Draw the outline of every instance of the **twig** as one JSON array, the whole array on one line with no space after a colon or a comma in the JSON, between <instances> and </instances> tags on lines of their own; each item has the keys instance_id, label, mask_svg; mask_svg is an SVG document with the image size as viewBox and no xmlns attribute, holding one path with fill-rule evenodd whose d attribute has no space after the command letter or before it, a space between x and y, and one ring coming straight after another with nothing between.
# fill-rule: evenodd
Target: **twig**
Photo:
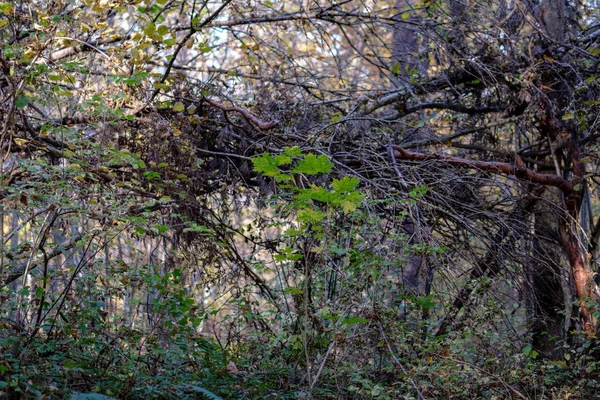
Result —
<instances>
[{"instance_id":1,"label":"twig","mask_svg":"<svg viewBox=\"0 0 600 400\"><path fill-rule=\"evenodd\" d=\"M310 386L309 390L312 391L312 390L315 386L321 374L328 357L333 349L335 345L335 340L329 345L328 349L325 354L318 370Z\"/></svg>"}]
</instances>

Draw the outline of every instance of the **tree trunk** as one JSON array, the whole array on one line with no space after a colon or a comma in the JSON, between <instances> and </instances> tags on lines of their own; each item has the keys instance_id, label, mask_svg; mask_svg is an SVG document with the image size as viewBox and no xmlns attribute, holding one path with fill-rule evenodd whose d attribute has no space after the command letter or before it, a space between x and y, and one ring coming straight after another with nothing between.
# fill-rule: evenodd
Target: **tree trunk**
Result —
<instances>
[{"instance_id":1,"label":"tree trunk","mask_svg":"<svg viewBox=\"0 0 600 400\"><path fill-rule=\"evenodd\" d=\"M533 347L541 356L553 359L563 359L562 342L566 337L566 328L565 324L566 306L563 273L566 263L559 246L560 238L560 210L563 194L558 188L547 188L542 197L536 204L535 211L533 257L529 278L531 279L529 285L532 291L532 311L531 329L533 333Z\"/></svg>"}]
</instances>

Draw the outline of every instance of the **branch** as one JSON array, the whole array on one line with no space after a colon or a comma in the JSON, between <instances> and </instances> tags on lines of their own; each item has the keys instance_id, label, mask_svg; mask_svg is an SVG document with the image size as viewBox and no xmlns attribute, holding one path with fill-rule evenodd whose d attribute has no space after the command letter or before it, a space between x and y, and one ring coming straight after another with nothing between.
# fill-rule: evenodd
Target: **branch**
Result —
<instances>
[{"instance_id":1,"label":"branch","mask_svg":"<svg viewBox=\"0 0 600 400\"><path fill-rule=\"evenodd\" d=\"M505 111L507 106L494 106L472 107L468 107L461 104L457 104L440 102L426 102L406 107L406 112L410 113L421 110L428 109L434 109L449 110L471 115L475 114L496 112Z\"/></svg>"},{"instance_id":2,"label":"branch","mask_svg":"<svg viewBox=\"0 0 600 400\"><path fill-rule=\"evenodd\" d=\"M489 124L461 130L452 134L441 137L423 140L414 142L410 142L402 145L403 148L413 148L438 144L445 144L451 141L460 137L486 129L489 129L520 121L525 117L522 116L518 116L505 119Z\"/></svg>"},{"instance_id":3,"label":"branch","mask_svg":"<svg viewBox=\"0 0 600 400\"><path fill-rule=\"evenodd\" d=\"M51 61L55 61L84 52L95 50L98 51L98 46L109 44L126 40L130 39L132 35L128 35L123 37L121 36L90 42L85 42L77 39L71 38L64 38L73 41L77 41L83 44L77 46L67 47L56 51L50 54L48 58Z\"/></svg>"},{"instance_id":4,"label":"branch","mask_svg":"<svg viewBox=\"0 0 600 400\"><path fill-rule=\"evenodd\" d=\"M454 299L446 313L440 320L438 329L434 336L438 337L446 335L459 313L469 301L470 296L478 289L473 287L473 283L486 274L490 278L495 277L501 270L500 265L504 258L503 255L510 252L516 237L513 231L511 231L508 225L503 224L498 232L495 233L490 242L490 246L485 256L477 258L467 280ZM526 215L531 212L537 201L536 199L543 193L543 187L539 187L533 191L533 195L519 200L515 208L509 214L507 220L523 221Z\"/></svg>"},{"instance_id":5,"label":"branch","mask_svg":"<svg viewBox=\"0 0 600 400\"><path fill-rule=\"evenodd\" d=\"M471 160L450 156L446 156L434 154L425 154L408 151L399 146L392 146L396 152L394 157L398 160L419 161L428 161L430 160L443 162L455 166L482 170L488 172L510 176L514 176L518 179L544 185L555 186L562 190L567 195L574 192L574 188L571 182L557 175L543 174L534 171L530 169L518 166L514 164L500 162Z\"/></svg>"},{"instance_id":6,"label":"branch","mask_svg":"<svg viewBox=\"0 0 600 400\"><path fill-rule=\"evenodd\" d=\"M49 260L64 253L74 247L86 234L81 233L55 247L51 252L46 255L40 255L32 260L31 263L25 262L21 264L5 278L0 283L0 288L3 288L21 277L26 271L30 272L43 264L45 260Z\"/></svg>"},{"instance_id":7,"label":"branch","mask_svg":"<svg viewBox=\"0 0 600 400\"><path fill-rule=\"evenodd\" d=\"M205 101L211 105L225 112L237 112L241 114L246 119L251 122L262 130L266 130L270 129L274 127L279 123L276 121L264 122L254 115L247 110L239 107L233 106L226 106L220 103L214 101L207 98L204 98Z\"/></svg>"},{"instance_id":8,"label":"branch","mask_svg":"<svg viewBox=\"0 0 600 400\"><path fill-rule=\"evenodd\" d=\"M474 75L464 72L462 72L453 76L445 77L447 76L431 80L422 85L418 85L413 88L411 93L403 88L383 96L366 105L363 112L366 115L370 114L381 108L405 99L410 95L415 94L419 94L430 93L456 85L474 80L476 78Z\"/></svg>"},{"instance_id":9,"label":"branch","mask_svg":"<svg viewBox=\"0 0 600 400\"><path fill-rule=\"evenodd\" d=\"M158 83L164 83L169 76L172 69L180 52L188 41L190 39L200 30L212 22L233 0L225 0L221 6L212 14L206 18L203 22L196 26L191 26L190 30L180 42L174 51L164 73ZM156 97L160 92L160 88L156 88L152 93L149 99L142 105L133 111L131 115L137 115L147 107Z\"/></svg>"}]
</instances>

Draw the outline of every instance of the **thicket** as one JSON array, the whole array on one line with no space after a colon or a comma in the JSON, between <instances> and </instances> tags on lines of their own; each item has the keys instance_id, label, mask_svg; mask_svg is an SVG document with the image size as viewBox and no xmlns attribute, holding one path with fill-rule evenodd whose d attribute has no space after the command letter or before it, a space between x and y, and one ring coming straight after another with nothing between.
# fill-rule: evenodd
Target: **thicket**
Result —
<instances>
[{"instance_id":1,"label":"thicket","mask_svg":"<svg viewBox=\"0 0 600 400\"><path fill-rule=\"evenodd\" d=\"M597 340L600 295L595 274L600 236L598 213L598 79L600 29L595 2L536 1L327 1L71 0L35 1L0 2L0 240L0 398L247 399L590 399L600 397Z\"/></svg>"}]
</instances>

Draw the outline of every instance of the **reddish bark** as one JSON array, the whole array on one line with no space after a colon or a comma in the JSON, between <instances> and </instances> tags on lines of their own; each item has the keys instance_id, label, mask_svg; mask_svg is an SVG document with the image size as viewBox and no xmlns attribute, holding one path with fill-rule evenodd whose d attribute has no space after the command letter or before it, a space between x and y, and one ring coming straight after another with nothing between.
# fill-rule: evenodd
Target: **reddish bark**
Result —
<instances>
[{"instance_id":1,"label":"reddish bark","mask_svg":"<svg viewBox=\"0 0 600 400\"><path fill-rule=\"evenodd\" d=\"M577 223L580 209L583 198L583 191L580 189L565 197L565 205L569 216L564 221L564 229L565 233L563 246L568 256L578 298L580 302L580 309L581 317L584 327L584 331L591 336L595 335L597 328L597 321L586 305L586 300L598 301L598 300L592 289L592 271L586 263L586 256L582 250L577 232ZM573 176L572 181L575 187L582 187L584 182L585 168L581 160L581 152L573 140L569 140L568 145L569 156L572 162L572 172Z\"/></svg>"},{"instance_id":2,"label":"reddish bark","mask_svg":"<svg viewBox=\"0 0 600 400\"><path fill-rule=\"evenodd\" d=\"M266 122L261 120L247 110L236 106L226 106L222 104L204 97L204 99L207 103L225 112L236 112L241 114L242 116L262 130L266 130L270 129L274 127L278 124L278 121L272 121Z\"/></svg>"},{"instance_id":3,"label":"reddish bark","mask_svg":"<svg viewBox=\"0 0 600 400\"><path fill-rule=\"evenodd\" d=\"M558 187L567 195L569 195L574 192L573 184L569 181L557 175L543 174L539 173L527 168L520 167L514 164L500 162L468 160L463 158L433 154L425 154L408 151L399 146L392 146L396 152L394 157L398 160L420 161L437 160L455 166L476 169L502 175L513 176L520 180L529 181L533 183Z\"/></svg>"},{"instance_id":4,"label":"reddish bark","mask_svg":"<svg viewBox=\"0 0 600 400\"><path fill-rule=\"evenodd\" d=\"M567 226L567 242L563 245L568 255L577 294L580 304L580 309L581 317L584 327L584 331L589 335L595 335L597 327L597 321L586 305L586 300L596 300L592 288L590 278L590 274L586 266L576 232L575 226Z\"/></svg>"},{"instance_id":5,"label":"reddish bark","mask_svg":"<svg viewBox=\"0 0 600 400\"><path fill-rule=\"evenodd\" d=\"M499 162L470 160L457 157L434 154L426 154L408 151L399 146L392 146L395 151L394 157L398 160L419 161L438 161L455 166L460 167L476 169L492 173L513 176L517 179L539 184L557 187L564 193L566 211L568 215L563 220L563 233L562 246L568 256L578 298L580 302L580 310L585 332L591 336L596 333L597 321L586 305L586 300L597 300L592 290L589 270L586 266L584 255L579 244L576 223L582 197L582 189L575 189L583 183L584 168L580 160L580 154L575 145L571 144L570 153L573 163L573 182L556 175L539 173L527 168L514 164Z\"/></svg>"}]
</instances>

